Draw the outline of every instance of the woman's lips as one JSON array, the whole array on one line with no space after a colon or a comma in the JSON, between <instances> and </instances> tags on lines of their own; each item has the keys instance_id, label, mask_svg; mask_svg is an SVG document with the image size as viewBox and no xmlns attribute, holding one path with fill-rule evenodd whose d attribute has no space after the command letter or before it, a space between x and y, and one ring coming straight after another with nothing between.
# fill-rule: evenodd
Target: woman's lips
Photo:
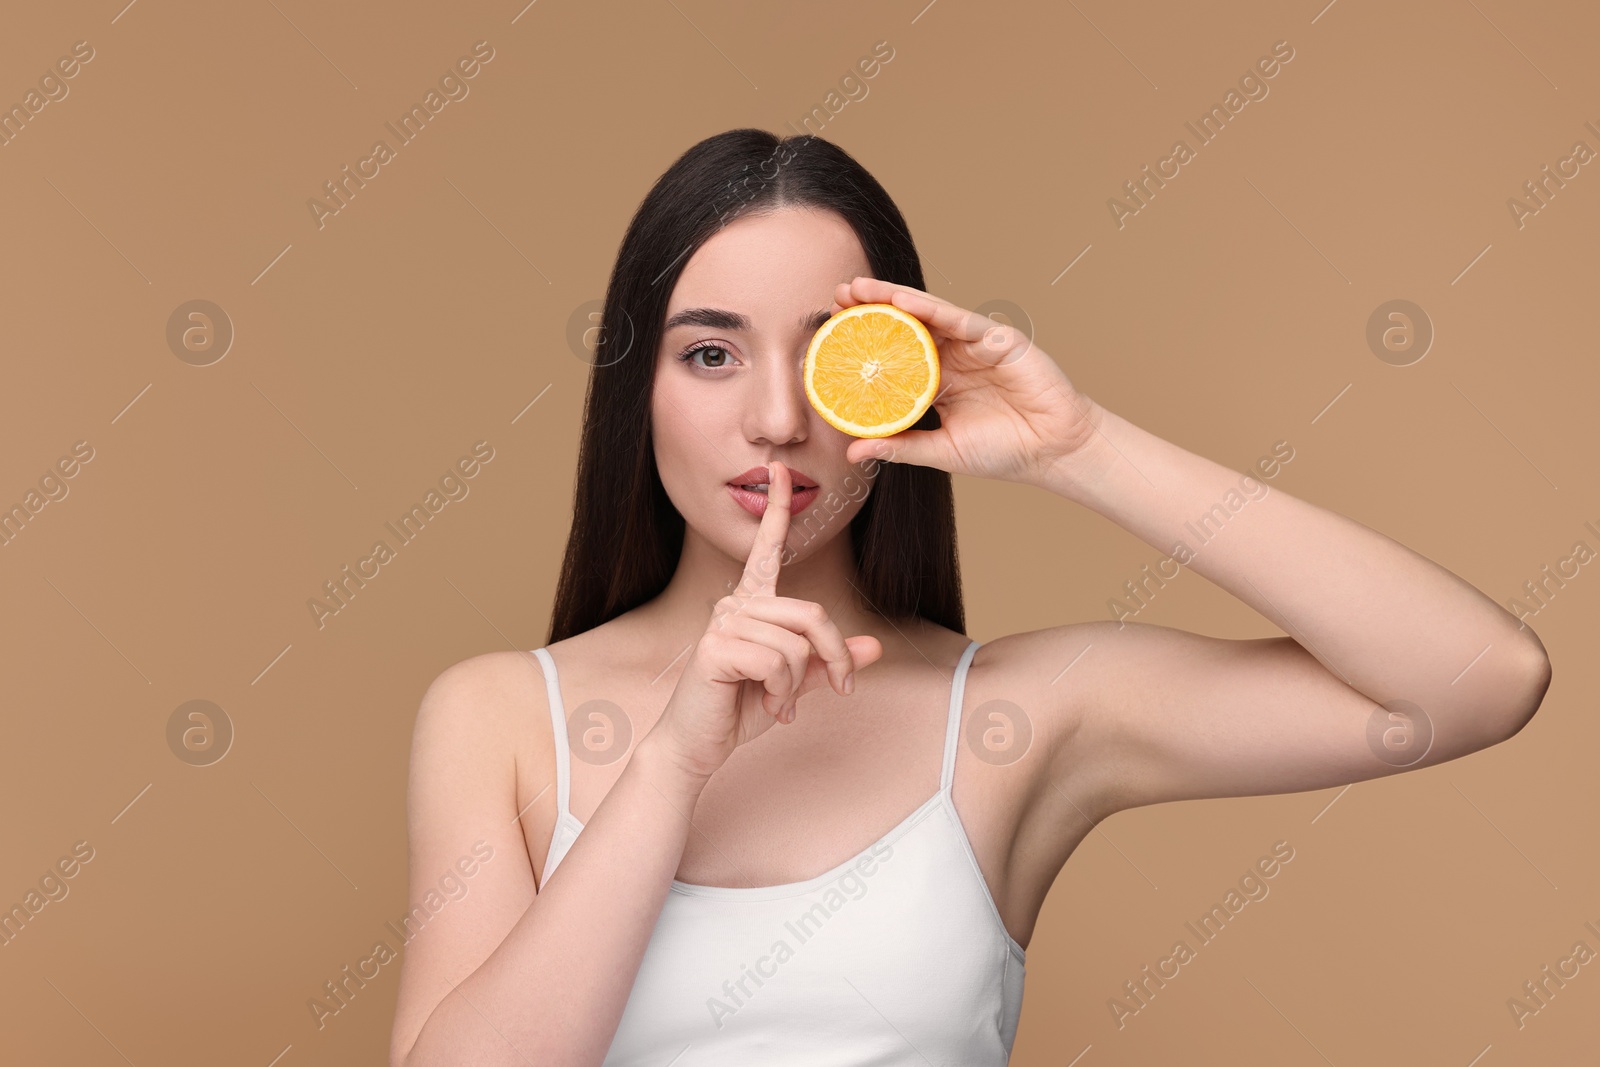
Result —
<instances>
[{"instance_id":1,"label":"woman's lips","mask_svg":"<svg viewBox=\"0 0 1600 1067\"><path fill-rule=\"evenodd\" d=\"M767 494L742 488L737 484L729 483L727 487L736 502L747 511L759 518L764 515L768 502ZM819 487L813 486L802 490L794 490L791 495L791 514L798 512L814 502L820 491Z\"/></svg>"},{"instance_id":2,"label":"woman's lips","mask_svg":"<svg viewBox=\"0 0 1600 1067\"><path fill-rule=\"evenodd\" d=\"M766 466L753 467L729 480L728 484L737 486L742 485L764 484L769 481L769 474ZM798 490L802 487L815 488L819 483L803 471L790 467L789 470L791 485Z\"/></svg>"}]
</instances>

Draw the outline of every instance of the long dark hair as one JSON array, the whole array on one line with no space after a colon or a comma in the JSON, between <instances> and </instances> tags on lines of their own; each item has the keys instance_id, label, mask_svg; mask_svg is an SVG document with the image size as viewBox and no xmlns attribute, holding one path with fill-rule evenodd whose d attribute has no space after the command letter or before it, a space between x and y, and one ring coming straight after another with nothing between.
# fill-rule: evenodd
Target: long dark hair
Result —
<instances>
[{"instance_id":1,"label":"long dark hair","mask_svg":"<svg viewBox=\"0 0 1600 1067\"><path fill-rule=\"evenodd\" d=\"M924 290L923 272L909 229L888 193L853 157L827 140L807 134L781 139L765 130L743 127L707 137L686 151L659 178L636 210L621 244L604 298L584 413L574 492L573 518L557 588L547 644L585 632L653 598L665 588L679 561L686 526L660 482L651 440L650 411L658 349L670 294L687 260L717 230L744 215L794 205L834 211L854 227L874 277ZM951 477L937 468L886 461L878 465L871 492L848 527L857 573L854 583L861 609L892 619L921 616L958 633L965 633ZM935 429L941 424L931 406L913 429Z\"/></svg>"}]
</instances>

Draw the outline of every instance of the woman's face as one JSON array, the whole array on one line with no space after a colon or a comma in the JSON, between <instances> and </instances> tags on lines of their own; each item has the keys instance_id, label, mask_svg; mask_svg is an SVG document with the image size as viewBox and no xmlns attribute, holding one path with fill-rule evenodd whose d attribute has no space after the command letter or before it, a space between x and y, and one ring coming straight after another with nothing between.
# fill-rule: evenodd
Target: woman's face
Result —
<instances>
[{"instance_id":1,"label":"woman's face","mask_svg":"<svg viewBox=\"0 0 1600 1067\"><path fill-rule=\"evenodd\" d=\"M804 356L813 334L832 312L835 286L871 271L856 233L842 217L830 211L788 207L770 214L744 216L716 232L690 257L669 299L652 394L653 444L660 478L671 501L691 529L733 558L744 560L759 522L728 487L750 469L776 458L794 471L794 483L819 486L812 502L796 499L785 562L803 559L844 531L871 489L863 466L847 462L844 451L853 438L829 425L808 402L802 380Z\"/></svg>"}]
</instances>

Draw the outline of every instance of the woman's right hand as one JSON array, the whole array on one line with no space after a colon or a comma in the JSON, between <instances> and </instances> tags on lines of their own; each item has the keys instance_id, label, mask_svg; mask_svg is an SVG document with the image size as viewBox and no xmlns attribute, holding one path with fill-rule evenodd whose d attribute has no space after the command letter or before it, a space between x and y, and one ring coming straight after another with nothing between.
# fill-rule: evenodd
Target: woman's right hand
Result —
<instances>
[{"instance_id":1,"label":"woman's right hand","mask_svg":"<svg viewBox=\"0 0 1600 1067\"><path fill-rule=\"evenodd\" d=\"M738 589L716 603L708 628L699 640L659 721L653 730L684 770L702 779L709 778L739 746L759 736L777 722L793 723L799 698L826 683L845 696L854 671L878 660L884 652L880 642L867 634L846 639L824 609L814 602L776 596L775 589L791 518L792 475L780 461L770 462L768 501Z\"/></svg>"}]
</instances>

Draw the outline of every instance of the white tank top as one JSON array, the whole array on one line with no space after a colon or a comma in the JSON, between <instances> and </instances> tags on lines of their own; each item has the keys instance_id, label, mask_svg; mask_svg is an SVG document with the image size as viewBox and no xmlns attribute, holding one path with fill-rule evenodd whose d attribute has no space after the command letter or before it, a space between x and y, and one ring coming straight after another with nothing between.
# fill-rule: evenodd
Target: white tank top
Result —
<instances>
[{"instance_id":1,"label":"white tank top","mask_svg":"<svg viewBox=\"0 0 1600 1067\"><path fill-rule=\"evenodd\" d=\"M1026 952L1006 931L953 802L952 786L965 677L979 642L972 640L959 661L952 681L939 789L874 844L833 869L801 882L762 887L715 887L672 881L603 1065L607 1067L787 1067L927 1067L931 1064L994 1067L1008 1062L1021 1009ZM535 651L544 669L556 749L558 819L544 868L547 881L584 826L569 812L569 734L553 659L544 647Z\"/></svg>"}]
</instances>

